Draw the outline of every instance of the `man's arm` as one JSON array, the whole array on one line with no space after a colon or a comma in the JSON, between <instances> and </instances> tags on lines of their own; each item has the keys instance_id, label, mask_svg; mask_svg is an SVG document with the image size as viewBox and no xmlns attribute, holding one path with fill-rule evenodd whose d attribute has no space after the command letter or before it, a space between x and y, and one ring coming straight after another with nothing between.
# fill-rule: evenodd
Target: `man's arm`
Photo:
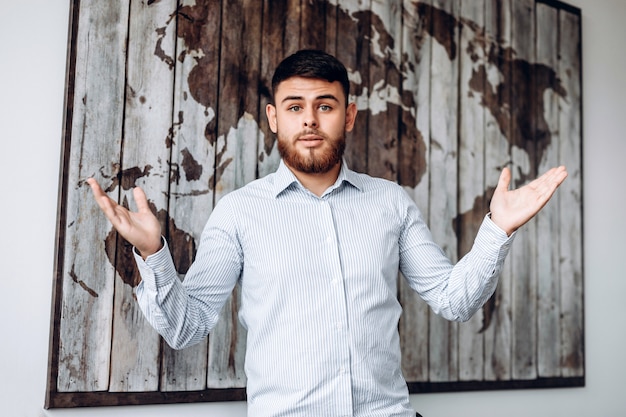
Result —
<instances>
[{"instance_id":1,"label":"man's arm","mask_svg":"<svg viewBox=\"0 0 626 417\"><path fill-rule=\"evenodd\" d=\"M138 210L133 212L118 204L106 195L95 179L91 178L88 181L98 205L120 235L136 248L139 253L135 255L142 280L135 289L138 303L146 319L164 338L171 347L178 349L197 343L212 329L219 317L219 312L235 285L240 272L240 259L236 242L223 237L222 233L215 233L209 228L207 233L202 233L204 242L199 249L195 260L187 273L183 284L179 278L166 243L162 240L160 223L150 209L144 192L137 186L133 191Z\"/></svg>"},{"instance_id":2,"label":"man's arm","mask_svg":"<svg viewBox=\"0 0 626 417\"><path fill-rule=\"evenodd\" d=\"M491 203L491 216L485 218L475 239L472 249L454 265L433 240L429 230L416 207L411 211L419 213L408 216L409 221L401 242L401 259L400 268L412 288L417 291L436 313L449 320L466 321L487 301L495 289L502 266L513 239L512 233L531 219L548 201L567 175L564 166L552 169L527 185L509 192L510 170L506 167L502 173Z\"/></svg>"}]
</instances>

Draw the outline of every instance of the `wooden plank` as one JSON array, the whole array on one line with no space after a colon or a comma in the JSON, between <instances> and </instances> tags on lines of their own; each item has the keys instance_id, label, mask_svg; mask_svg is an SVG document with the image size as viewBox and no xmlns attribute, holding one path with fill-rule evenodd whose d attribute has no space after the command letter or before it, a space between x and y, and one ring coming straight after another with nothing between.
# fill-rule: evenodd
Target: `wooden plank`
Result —
<instances>
[{"instance_id":1,"label":"wooden plank","mask_svg":"<svg viewBox=\"0 0 626 417\"><path fill-rule=\"evenodd\" d=\"M535 61L534 22L534 0L521 0L512 2L512 47L516 54L513 64L512 83L513 101L511 105L512 115L512 156L513 168L512 187L517 188L536 176L535 159L535 145L532 137L535 125L531 116L535 116L532 92L534 88L534 83L531 65ZM513 300L513 331L512 348L514 353L513 360L513 378L518 379L536 379L537 338L536 317L537 305L536 222L532 220L519 230L510 254L514 273Z\"/></svg>"},{"instance_id":2,"label":"wooden plank","mask_svg":"<svg viewBox=\"0 0 626 417\"><path fill-rule=\"evenodd\" d=\"M108 390L111 343L101 343L111 340L114 268L105 253L105 241L111 227L86 189L80 187L88 176L95 176L107 188L115 179L119 169L124 89L125 49L129 6L127 1L101 2L82 1L80 6L77 38L76 69L74 85L73 119L67 180L68 198L65 203L66 227L63 248L63 273L57 278L63 280L59 334L58 378L57 387L59 392L94 391Z\"/></svg>"},{"instance_id":3,"label":"wooden plank","mask_svg":"<svg viewBox=\"0 0 626 417\"><path fill-rule=\"evenodd\" d=\"M560 259L559 242L553 238L560 235L559 218L558 212L560 193L557 193L536 217L537 274L537 372L539 377L560 377L560 302L559 267ZM537 63L542 65L535 76L537 85L548 86L555 73L553 68L557 68L558 52L558 31L554 30L558 25L558 13L556 9L544 4L536 3L536 26L537 34L536 43ZM558 107L558 93L548 88L544 93L543 106L537 108L536 120L545 119L546 127L538 126L537 147L544 150L541 160L537 161L539 174L559 164Z\"/></svg>"},{"instance_id":4,"label":"wooden plank","mask_svg":"<svg viewBox=\"0 0 626 417\"><path fill-rule=\"evenodd\" d=\"M370 51L369 43L371 26L370 21L370 0L364 0L357 3L347 0L338 2L337 11L337 50L336 57L346 66L351 83L350 100L356 103L359 111L352 132L347 135L345 158L350 167L357 172L368 172L367 155L369 132L369 114L368 110L369 102L368 93L369 89Z\"/></svg>"},{"instance_id":5,"label":"wooden plank","mask_svg":"<svg viewBox=\"0 0 626 417\"><path fill-rule=\"evenodd\" d=\"M324 33L325 31L325 41L323 49L328 53L334 56L338 55L337 54L337 49L338 17L338 7L330 2L326 2L325 5L325 14L324 18L325 24Z\"/></svg>"},{"instance_id":6,"label":"wooden plank","mask_svg":"<svg viewBox=\"0 0 626 417\"><path fill-rule=\"evenodd\" d=\"M459 259L471 250L476 235L482 223L486 210L484 165L485 161L484 123L485 111L481 103L481 97L475 90L484 91L486 82L485 74L477 70L485 58L485 51L483 39L484 23L484 1L475 0L471 2L461 2L459 16L462 20L459 47L462 52L459 57L459 138L458 160L459 164L458 196L459 214L456 223L456 230L459 240L458 253ZM482 380L484 367L482 327L484 318L481 310L467 322L459 325L459 380Z\"/></svg>"},{"instance_id":7,"label":"wooden plank","mask_svg":"<svg viewBox=\"0 0 626 417\"><path fill-rule=\"evenodd\" d=\"M276 144L276 137L269 127L265 112L266 105L272 103L272 89L271 82L275 69L285 57L284 43L283 39L287 16L287 0L264 0L263 5L263 35L261 41L261 47L262 53L260 75L262 89L260 96L260 114L258 119L261 133L259 137L257 169L259 177L263 177L277 169L280 161L280 156Z\"/></svg>"},{"instance_id":8,"label":"wooden plank","mask_svg":"<svg viewBox=\"0 0 626 417\"><path fill-rule=\"evenodd\" d=\"M166 231L168 199L163 191L169 189L169 163L170 151L165 145L171 125L174 75L172 61L164 60L165 54L158 55L155 51L174 50L175 32L162 33L159 29L165 26L170 16L176 9L176 1L163 1L149 4L136 0L131 2L129 28L126 97L122 159L122 174L120 179L121 203L132 207L132 188L137 185L142 187L161 222L162 229ZM158 335L145 319L135 300L133 289L141 280L132 253L132 246L118 238L115 257L117 273L115 284L114 316L111 361L111 392L135 392L156 391L159 387L159 372L160 339Z\"/></svg>"},{"instance_id":9,"label":"wooden plank","mask_svg":"<svg viewBox=\"0 0 626 417\"><path fill-rule=\"evenodd\" d=\"M433 0L433 43L431 55L431 127L430 160L430 218L429 225L434 239L453 262L457 260L457 241L455 232L452 228L452 220L457 216L457 171L458 73L458 47L459 33L455 21L459 6L459 2L455 0ZM457 325L431 313L429 323L429 380L434 382L458 380L458 348Z\"/></svg>"},{"instance_id":10,"label":"wooden plank","mask_svg":"<svg viewBox=\"0 0 626 417\"><path fill-rule=\"evenodd\" d=\"M172 156L171 161L168 237L170 248L179 274L185 274L194 255L204 226L213 208L214 169L216 133L216 117L218 90L217 84L219 63L221 6L220 2L187 0L183 2L170 26L175 25L178 35L174 98L174 119L170 130ZM160 389L165 392L198 390L206 388L208 359L208 338L200 343L183 350L175 350L163 343L162 348Z\"/></svg>"},{"instance_id":11,"label":"wooden plank","mask_svg":"<svg viewBox=\"0 0 626 417\"><path fill-rule=\"evenodd\" d=\"M430 89L431 76L430 72L432 39L429 33L432 29L432 9L430 5L430 0L417 3L404 0L404 23L402 52L406 59L403 61L404 75L402 86L404 105L409 107L408 111L403 111L401 124L402 134L400 143L399 156L398 180L405 188L417 205L425 219L429 219L429 194L430 174L429 170L430 144Z\"/></svg>"},{"instance_id":12,"label":"wooden plank","mask_svg":"<svg viewBox=\"0 0 626 417\"><path fill-rule=\"evenodd\" d=\"M326 9L332 7L326 2L313 1L307 0L302 0L301 5L301 13L300 40L299 49L313 49L324 50L326 43Z\"/></svg>"},{"instance_id":13,"label":"wooden plank","mask_svg":"<svg viewBox=\"0 0 626 417\"><path fill-rule=\"evenodd\" d=\"M368 105L369 115L367 162L368 174L397 182L398 170L398 143L400 112L399 102L400 96L401 75L399 70L401 57L401 26L393 23L401 20L402 3L398 0L388 1L372 0L370 13L371 21L369 72L369 96Z\"/></svg>"},{"instance_id":14,"label":"wooden plank","mask_svg":"<svg viewBox=\"0 0 626 417\"><path fill-rule=\"evenodd\" d=\"M232 30L223 33L222 43L245 52L241 54L232 54L230 49L223 48L220 59L220 98L218 119L217 164L215 196L217 200L229 192L242 186L256 178L257 145L260 132L257 122L259 101L258 96L259 69L261 68L260 51L262 4L255 0L245 0L240 3L223 2L222 24ZM244 367L246 331L236 318L240 299L239 291L237 287L221 312L220 320L214 329L209 339L209 361L208 386L214 388L244 387L246 382ZM255 38L259 43L248 41ZM238 96L238 100L231 99Z\"/></svg>"},{"instance_id":15,"label":"wooden plank","mask_svg":"<svg viewBox=\"0 0 626 417\"><path fill-rule=\"evenodd\" d=\"M558 74L568 95L559 100L559 114L560 152L561 160L568 168L568 177L559 191L560 195L559 215L561 220L560 230L561 266L561 349L562 373L564 377L584 376L584 323L583 284L582 211L582 140L581 31L581 16L570 12L560 11L559 18L560 59L558 65Z\"/></svg>"},{"instance_id":16,"label":"wooden plank","mask_svg":"<svg viewBox=\"0 0 626 417\"><path fill-rule=\"evenodd\" d=\"M419 12L416 3L410 0L404 0L403 5L404 9L402 41L402 52L406 56L405 77L402 85L403 97L412 101L409 110L402 113L399 164L399 181L417 205L425 219L429 218L428 206L429 183L428 169L430 122L430 63L431 43L426 26L432 17L423 15L431 10ZM399 299L403 307L403 311L399 326L402 350L402 364L404 377L409 382L428 381L428 333L429 307L402 278L399 285ZM427 5L430 2L421 2Z\"/></svg>"},{"instance_id":17,"label":"wooden plank","mask_svg":"<svg viewBox=\"0 0 626 417\"><path fill-rule=\"evenodd\" d=\"M486 64L487 84L483 97L489 110L485 116L485 179L490 199L497 184L502 168L510 163L510 147L508 139L511 135L510 109L511 97L511 64L510 55L511 33L511 0L487 0L485 4L485 26L489 41L489 60ZM513 275L510 257L505 261L496 292L483 308L483 327L485 356L484 380L511 380L511 320Z\"/></svg>"},{"instance_id":18,"label":"wooden plank","mask_svg":"<svg viewBox=\"0 0 626 417\"><path fill-rule=\"evenodd\" d=\"M286 17L284 29L283 45L284 45L285 56L293 54L300 49L301 28L302 10L301 3L308 0L287 0L286 9Z\"/></svg>"}]
</instances>

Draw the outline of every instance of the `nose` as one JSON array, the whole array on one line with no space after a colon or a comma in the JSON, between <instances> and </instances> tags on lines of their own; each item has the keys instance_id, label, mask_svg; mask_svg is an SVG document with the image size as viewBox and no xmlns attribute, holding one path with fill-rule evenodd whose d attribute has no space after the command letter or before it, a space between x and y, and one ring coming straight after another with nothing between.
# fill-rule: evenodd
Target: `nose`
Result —
<instances>
[{"instance_id":1,"label":"nose","mask_svg":"<svg viewBox=\"0 0 626 417\"><path fill-rule=\"evenodd\" d=\"M304 112L304 127L310 128L314 128L318 127L318 123L316 117L315 112L311 110Z\"/></svg>"}]
</instances>

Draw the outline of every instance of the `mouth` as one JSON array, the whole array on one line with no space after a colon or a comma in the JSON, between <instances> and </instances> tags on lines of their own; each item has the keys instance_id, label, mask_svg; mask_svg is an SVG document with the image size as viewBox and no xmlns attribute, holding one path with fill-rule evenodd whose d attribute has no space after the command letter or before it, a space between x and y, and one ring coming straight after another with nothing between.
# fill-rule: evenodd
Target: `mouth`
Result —
<instances>
[{"instance_id":1,"label":"mouth","mask_svg":"<svg viewBox=\"0 0 626 417\"><path fill-rule=\"evenodd\" d=\"M317 134L311 133L306 133L299 136L298 135L297 141L307 147L311 147L316 146L324 142L324 137Z\"/></svg>"}]
</instances>

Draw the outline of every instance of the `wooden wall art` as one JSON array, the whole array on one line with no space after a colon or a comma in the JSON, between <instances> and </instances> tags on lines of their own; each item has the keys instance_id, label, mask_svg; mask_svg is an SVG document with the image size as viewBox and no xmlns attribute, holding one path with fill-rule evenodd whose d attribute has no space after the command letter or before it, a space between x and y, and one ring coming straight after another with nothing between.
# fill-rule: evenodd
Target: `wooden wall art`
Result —
<instances>
[{"instance_id":1,"label":"wooden wall art","mask_svg":"<svg viewBox=\"0 0 626 417\"><path fill-rule=\"evenodd\" d=\"M199 235L215 203L228 192L276 169L279 156L265 117L273 69L283 57L302 48L323 49L338 56L350 71L352 97L360 111L354 131L348 138L347 160L352 168L401 183L421 208L436 240L454 261L469 250L503 166L512 166L515 188L552 166L565 163L570 176L539 216L518 232L495 295L471 321L459 325L436 317L400 280L398 296L405 310L400 325L404 370L411 392L584 385L583 254L582 241L581 10L553 0L227 0L72 0L71 9L64 129L46 408L60 407L235 400L245 400L245 331L237 321L237 289L222 312L222 321L203 343L179 352L168 347L145 321L132 295L139 278L128 244L119 239L95 204L85 180L94 175L114 199L129 205L131 187L143 186L161 222L182 278L194 256Z\"/></svg>"}]
</instances>

